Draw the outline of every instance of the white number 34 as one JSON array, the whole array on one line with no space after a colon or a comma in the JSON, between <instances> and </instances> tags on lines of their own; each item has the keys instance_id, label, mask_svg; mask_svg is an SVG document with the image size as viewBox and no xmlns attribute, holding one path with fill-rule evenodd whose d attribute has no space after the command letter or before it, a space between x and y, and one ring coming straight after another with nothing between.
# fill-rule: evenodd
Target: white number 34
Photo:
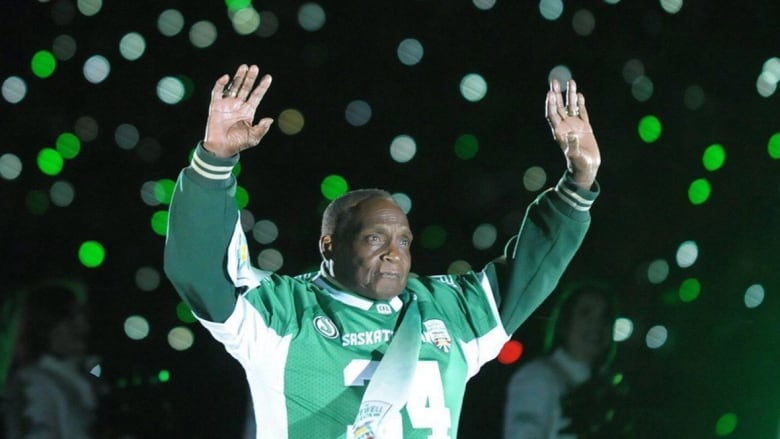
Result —
<instances>
[{"instance_id":1,"label":"white number 34","mask_svg":"<svg viewBox=\"0 0 780 439\"><path fill-rule=\"evenodd\" d=\"M451 425L450 411L445 404L444 393L438 363L434 361L420 361L417 365L411 392L406 408L413 429L431 429L428 439L451 439L449 432ZM378 362L367 360L353 360L344 370L345 386L366 386L378 366ZM399 414L395 414L392 418L388 418L386 431L388 439L403 439L402 420ZM347 426L347 439L351 439L351 426Z\"/></svg>"}]
</instances>

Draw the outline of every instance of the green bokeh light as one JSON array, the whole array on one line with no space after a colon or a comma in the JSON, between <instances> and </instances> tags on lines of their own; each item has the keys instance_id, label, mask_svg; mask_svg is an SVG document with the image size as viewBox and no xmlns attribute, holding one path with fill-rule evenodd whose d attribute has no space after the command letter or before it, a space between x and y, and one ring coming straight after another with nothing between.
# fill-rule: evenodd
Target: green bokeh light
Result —
<instances>
[{"instance_id":1,"label":"green bokeh light","mask_svg":"<svg viewBox=\"0 0 780 439\"><path fill-rule=\"evenodd\" d=\"M699 178L701 179L694 180L689 187L688 194L689 201L694 205L698 205L702 204L708 200L711 194L711 186L709 182L706 178Z\"/></svg>"},{"instance_id":2,"label":"green bokeh light","mask_svg":"<svg viewBox=\"0 0 780 439\"><path fill-rule=\"evenodd\" d=\"M157 235L164 236L167 234L168 212L167 210L161 210L156 212L152 215L151 222L151 228Z\"/></svg>"},{"instance_id":3,"label":"green bokeh light","mask_svg":"<svg viewBox=\"0 0 780 439\"><path fill-rule=\"evenodd\" d=\"M252 3L252 0L225 0L225 3L227 7L231 10L235 11L249 7Z\"/></svg>"},{"instance_id":4,"label":"green bokeh light","mask_svg":"<svg viewBox=\"0 0 780 439\"><path fill-rule=\"evenodd\" d=\"M31 68L34 75L40 78L47 78L53 74L57 64L56 59L52 53L46 50L42 50L35 53L31 61Z\"/></svg>"},{"instance_id":5,"label":"green bokeh light","mask_svg":"<svg viewBox=\"0 0 780 439\"><path fill-rule=\"evenodd\" d=\"M724 413L718 420L716 424L715 431L717 436L727 436L733 433L736 428L737 424L737 415L734 413Z\"/></svg>"},{"instance_id":6,"label":"green bokeh light","mask_svg":"<svg viewBox=\"0 0 780 439\"><path fill-rule=\"evenodd\" d=\"M73 159L80 153L81 143L78 137L72 133L66 132L59 135L56 141L56 149L64 159Z\"/></svg>"},{"instance_id":7,"label":"green bokeh light","mask_svg":"<svg viewBox=\"0 0 780 439\"><path fill-rule=\"evenodd\" d=\"M780 133L776 133L771 136L768 145L768 152L771 158L776 159L780 159Z\"/></svg>"},{"instance_id":8,"label":"green bokeh light","mask_svg":"<svg viewBox=\"0 0 780 439\"><path fill-rule=\"evenodd\" d=\"M93 268L99 267L105 261L105 250L102 244L97 241L92 240L83 242L81 245L78 252L79 261L86 267Z\"/></svg>"},{"instance_id":9,"label":"green bokeh light","mask_svg":"<svg viewBox=\"0 0 780 439\"><path fill-rule=\"evenodd\" d=\"M43 191L39 190L32 190L27 193L25 200L25 204L29 212L35 215L41 215L45 213L49 206L49 198L47 194Z\"/></svg>"},{"instance_id":10,"label":"green bokeh light","mask_svg":"<svg viewBox=\"0 0 780 439\"><path fill-rule=\"evenodd\" d=\"M166 205L170 204L173 192L175 188L175 182L171 179L161 179L157 181L154 187L154 195L156 200L162 204Z\"/></svg>"},{"instance_id":11,"label":"green bokeh light","mask_svg":"<svg viewBox=\"0 0 780 439\"><path fill-rule=\"evenodd\" d=\"M679 296L678 292L670 288L662 292L660 296L662 303L668 306L672 306L679 303Z\"/></svg>"},{"instance_id":12,"label":"green bokeh light","mask_svg":"<svg viewBox=\"0 0 780 439\"><path fill-rule=\"evenodd\" d=\"M249 193L245 188L241 186L237 186L236 191L235 197L237 205L239 209L244 209L249 203L250 198Z\"/></svg>"},{"instance_id":13,"label":"green bokeh light","mask_svg":"<svg viewBox=\"0 0 780 439\"><path fill-rule=\"evenodd\" d=\"M679 291L679 296L681 301L686 303L691 302L697 299L700 294L701 290L701 285L698 279L690 278L683 281L680 286Z\"/></svg>"},{"instance_id":14,"label":"green bokeh light","mask_svg":"<svg viewBox=\"0 0 780 439\"><path fill-rule=\"evenodd\" d=\"M237 177L240 175L242 168L241 162L237 162L236 165L234 165L232 172L233 175Z\"/></svg>"},{"instance_id":15,"label":"green bokeh light","mask_svg":"<svg viewBox=\"0 0 780 439\"><path fill-rule=\"evenodd\" d=\"M63 156L56 150L52 148L42 148L37 157L37 164L39 168L44 174L52 176L57 175L62 171L64 163Z\"/></svg>"},{"instance_id":16,"label":"green bokeh light","mask_svg":"<svg viewBox=\"0 0 780 439\"><path fill-rule=\"evenodd\" d=\"M439 248L445 244L446 238L446 230L442 227L438 225L430 225L423 230L421 239L423 247L427 249L434 249Z\"/></svg>"},{"instance_id":17,"label":"green bokeh light","mask_svg":"<svg viewBox=\"0 0 780 439\"><path fill-rule=\"evenodd\" d=\"M323 196L329 200L333 200L347 192L349 188L346 179L339 175L328 175L322 182L320 188Z\"/></svg>"},{"instance_id":18,"label":"green bokeh light","mask_svg":"<svg viewBox=\"0 0 780 439\"><path fill-rule=\"evenodd\" d=\"M475 157L479 149L479 144L478 140L474 135L468 134L464 134L459 137L456 141L455 146L455 155L459 158L463 160L467 160L471 159Z\"/></svg>"},{"instance_id":19,"label":"green bokeh light","mask_svg":"<svg viewBox=\"0 0 780 439\"><path fill-rule=\"evenodd\" d=\"M157 379L162 383L168 382L170 379L170 371L165 369L163 369L158 372Z\"/></svg>"},{"instance_id":20,"label":"green bokeh light","mask_svg":"<svg viewBox=\"0 0 780 439\"><path fill-rule=\"evenodd\" d=\"M638 133L640 138L646 143L652 143L658 140L662 132L662 126L660 121L655 115L648 115L640 119L638 126Z\"/></svg>"},{"instance_id":21,"label":"green bokeh light","mask_svg":"<svg viewBox=\"0 0 780 439\"><path fill-rule=\"evenodd\" d=\"M185 323L192 323L196 321L196 319L189 306L185 302L181 301L176 307L176 313L179 320Z\"/></svg>"},{"instance_id":22,"label":"green bokeh light","mask_svg":"<svg viewBox=\"0 0 780 439\"><path fill-rule=\"evenodd\" d=\"M714 171L720 169L723 165L725 161L726 157L726 152L724 147L720 144L712 144L706 148L703 154L702 158L702 162L705 168L709 171Z\"/></svg>"}]
</instances>

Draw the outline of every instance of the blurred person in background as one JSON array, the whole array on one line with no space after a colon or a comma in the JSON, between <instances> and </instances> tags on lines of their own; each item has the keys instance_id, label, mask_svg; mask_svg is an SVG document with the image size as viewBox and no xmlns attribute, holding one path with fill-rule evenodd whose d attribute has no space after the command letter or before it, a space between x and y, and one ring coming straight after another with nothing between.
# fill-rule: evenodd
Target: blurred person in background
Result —
<instances>
[{"instance_id":1,"label":"blurred person in background","mask_svg":"<svg viewBox=\"0 0 780 439\"><path fill-rule=\"evenodd\" d=\"M624 438L633 437L631 424L625 418L623 408L628 388L621 376L610 371L616 352L616 345L613 339L613 326L617 315L615 295L609 286L598 282L584 282L570 285L561 295L554 308L545 332L543 354L522 365L512 376L507 387L504 415L504 439L567 439Z\"/></svg>"},{"instance_id":2,"label":"blurred person in background","mask_svg":"<svg viewBox=\"0 0 780 439\"><path fill-rule=\"evenodd\" d=\"M3 392L3 411L5 435L8 439L25 438L86 438L103 437L107 434L101 424L100 401L105 391L96 375L98 363L97 357L89 355L90 324L88 314L86 290L73 283L50 283L19 291L5 299L3 310L4 345L11 356L7 361L9 373Z\"/></svg>"}]
</instances>

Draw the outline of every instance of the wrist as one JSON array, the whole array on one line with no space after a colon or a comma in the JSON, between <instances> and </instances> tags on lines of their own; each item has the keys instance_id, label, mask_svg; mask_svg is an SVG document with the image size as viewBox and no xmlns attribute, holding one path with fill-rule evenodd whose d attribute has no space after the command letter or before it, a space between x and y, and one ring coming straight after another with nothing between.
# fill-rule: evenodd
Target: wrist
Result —
<instances>
[{"instance_id":1,"label":"wrist","mask_svg":"<svg viewBox=\"0 0 780 439\"><path fill-rule=\"evenodd\" d=\"M208 140L203 140L201 143L202 149L206 152L215 157L226 158L232 157L235 153L225 153L224 150L226 148L221 148L217 146L212 142Z\"/></svg>"},{"instance_id":2,"label":"wrist","mask_svg":"<svg viewBox=\"0 0 780 439\"><path fill-rule=\"evenodd\" d=\"M579 186L584 189L589 190L591 189L596 179L596 172L583 172L575 170L571 172L573 181Z\"/></svg>"}]
</instances>

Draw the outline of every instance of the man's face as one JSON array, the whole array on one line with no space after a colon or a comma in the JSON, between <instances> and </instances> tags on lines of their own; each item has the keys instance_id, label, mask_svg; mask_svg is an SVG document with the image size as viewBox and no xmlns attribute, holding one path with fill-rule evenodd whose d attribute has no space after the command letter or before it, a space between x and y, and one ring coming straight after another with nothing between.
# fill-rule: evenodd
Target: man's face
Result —
<instances>
[{"instance_id":1,"label":"man's face","mask_svg":"<svg viewBox=\"0 0 780 439\"><path fill-rule=\"evenodd\" d=\"M331 243L334 276L338 281L351 290L368 298L386 300L396 296L405 288L411 266L410 246L413 237L405 214L396 204L389 200L381 198L369 198L359 203L355 209L352 223L354 227L338 239L323 237Z\"/></svg>"},{"instance_id":2,"label":"man's face","mask_svg":"<svg viewBox=\"0 0 780 439\"><path fill-rule=\"evenodd\" d=\"M90 330L90 326L86 312L86 310L79 306L74 306L74 309L68 317L62 319L51 331L49 338L49 348L54 353L63 356L78 356L86 354L88 349L87 344L87 340Z\"/></svg>"},{"instance_id":3,"label":"man's face","mask_svg":"<svg viewBox=\"0 0 780 439\"><path fill-rule=\"evenodd\" d=\"M565 335L565 346L569 353L579 360L592 363L608 350L611 339L612 324L608 315L608 305L606 299L598 294L586 293L579 297L574 307L570 322Z\"/></svg>"}]
</instances>

